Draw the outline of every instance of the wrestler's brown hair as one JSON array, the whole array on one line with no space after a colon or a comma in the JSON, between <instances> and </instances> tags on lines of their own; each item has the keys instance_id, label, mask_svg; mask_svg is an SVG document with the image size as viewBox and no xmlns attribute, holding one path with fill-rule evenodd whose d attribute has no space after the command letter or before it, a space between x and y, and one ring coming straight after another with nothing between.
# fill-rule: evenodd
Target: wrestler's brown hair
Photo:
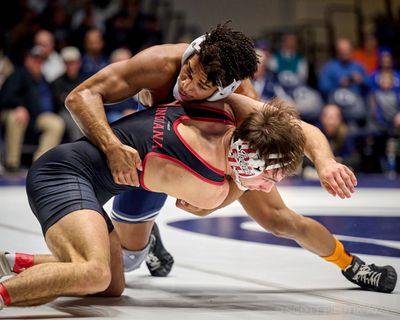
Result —
<instances>
[{"instance_id":1,"label":"wrestler's brown hair","mask_svg":"<svg viewBox=\"0 0 400 320\"><path fill-rule=\"evenodd\" d=\"M281 164L284 175L293 175L302 161L304 156L305 138L303 131L300 125L299 117L298 113L290 104L283 100L275 98L264 105L261 109L251 113L234 133L235 139L239 138L242 140L247 141L252 149L258 150L260 156L265 162L266 166L277 163ZM268 159L269 155L275 153L283 156L277 159Z\"/></svg>"},{"instance_id":2,"label":"wrestler's brown hair","mask_svg":"<svg viewBox=\"0 0 400 320\"><path fill-rule=\"evenodd\" d=\"M235 31L228 27L229 20L227 23L217 25L217 27L206 34L206 39L202 42L199 54L201 63L208 78L214 85L218 85L219 80L224 87L236 80L242 80L253 76L257 68L258 59L254 47L254 42L240 31Z\"/></svg>"}]
</instances>

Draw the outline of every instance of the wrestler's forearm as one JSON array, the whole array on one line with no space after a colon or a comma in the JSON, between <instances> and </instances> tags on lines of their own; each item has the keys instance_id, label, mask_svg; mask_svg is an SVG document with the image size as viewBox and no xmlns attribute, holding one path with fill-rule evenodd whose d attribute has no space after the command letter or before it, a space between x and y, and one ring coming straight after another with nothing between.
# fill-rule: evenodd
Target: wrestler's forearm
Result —
<instances>
[{"instance_id":1,"label":"wrestler's forearm","mask_svg":"<svg viewBox=\"0 0 400 320\"><path fill-rule=\"evenodd\" d=\"M317 169L320 163L327 160L334 160L334 156L328 141L323 133L316 127L302 121L301 126L304 132L306 138L305 151L305 155L313 162Z\"/></svg>"},{"instance_id":2,"label":"wrestler's forearm","mask_svg":"<svg viewBox=\"0 0 400 320\"><path fill-rule=\"evenodd\" d=\"M100 95L93 92L88 89L81 89L78 87L66 98L66 106L70 112L73 118L80 128L83 133L87 137L98 147L105 153L122 144L117 137L116 137L108 123L106 116L102 99Z\"/></svg>"},{"instance_id":3,"label":"wrestler's forearm","mask_svg":"<svg viewBox=\"0 0 400 320\"><path fill-rule=\"evenodd\" d=\"M305 153L308 158L318 167L318 164L329 159L335 159L328 141L322 132L316 127L305 122L301 121L301 126L304 132L306 138ZM235 114L237 122L239 123L245 119L252 111L262 108L264 104L263 102L252 99L241 95L233 94L225 100L232 108Z\"/></svg>"}]
</instances>

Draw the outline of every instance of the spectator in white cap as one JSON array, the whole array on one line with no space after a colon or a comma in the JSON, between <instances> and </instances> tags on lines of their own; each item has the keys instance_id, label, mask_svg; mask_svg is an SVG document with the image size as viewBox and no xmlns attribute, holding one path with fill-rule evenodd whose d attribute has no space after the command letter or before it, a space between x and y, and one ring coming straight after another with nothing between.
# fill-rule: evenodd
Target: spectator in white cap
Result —
<instances>
[{"instance_id":1,"label":"spectator in white cap","mask_svg":"<svg viewBox=\"0 0 400 320\"><path fill-rule=\"evenodd\" d=\"M83 79L79 76L79 71L81 64L81 54L77 47L67 46L61 50L61 55L65 68L65 72L52 83L52 89L55 101L56 109L60 116L64 119L66 126L67 139L71 141L81 138L82 134L79 128L72 118L68 111L65 107L64 102L66 97L74 88L80 84Z\"/></svg>"}]
</instances>

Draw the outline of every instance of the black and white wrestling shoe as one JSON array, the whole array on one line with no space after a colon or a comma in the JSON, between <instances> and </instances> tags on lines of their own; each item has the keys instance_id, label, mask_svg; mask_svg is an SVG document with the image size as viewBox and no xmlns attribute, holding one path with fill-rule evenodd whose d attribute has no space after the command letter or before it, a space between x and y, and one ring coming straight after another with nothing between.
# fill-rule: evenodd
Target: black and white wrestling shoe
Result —
<instances>
[{"instance_id":1,"label":"black and white wrestling shoe","mask_svg":"<svg viewBox=\"0 0 400 320\"><path fill-rule=\"evenodd\" d=\"M152 276L161 277L166 277L170 272L174 263L174 260L171 254L167 251L163 245L157 224L154 223L151 234L152 242L149 252L146 258L146 264Z\"/></svg>"},{"instance_id":2,"label":"black and white wrestling shoe","mask_svg":"<svg viewBox=\"0 0 400 320\"><path fill-rule=\"evenodd\" d=\"M380 267L373 264L368 265L357 256L353 255L353 261L346 269L342 271L343 275L350 281L358 285L362 288L368 290L380 292L389 293L393 291L396 285L397 279L397 274L395 270L392 266L386 266Z\"/></svg>"}]
</instances>

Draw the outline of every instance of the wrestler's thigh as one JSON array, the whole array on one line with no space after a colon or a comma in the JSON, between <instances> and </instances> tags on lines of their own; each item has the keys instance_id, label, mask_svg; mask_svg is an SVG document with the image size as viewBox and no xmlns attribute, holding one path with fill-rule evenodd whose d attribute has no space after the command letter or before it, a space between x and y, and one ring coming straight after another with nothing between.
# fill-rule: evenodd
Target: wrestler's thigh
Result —
<instances>
[{"instance_id":1,"label":"wrestler's thigh","mask_svg":"<svg viewBox=\"0 0 400 320\"><path fill-rule=\"evenodd\" d=\"M72 212L66 215L49 228L45 235L46 243L53 254L62 262L86 262L95 260L99 263L110 264L110 239L107 224L102 214L96 211L87 209Z\"/></svg>"}]
</instances>

